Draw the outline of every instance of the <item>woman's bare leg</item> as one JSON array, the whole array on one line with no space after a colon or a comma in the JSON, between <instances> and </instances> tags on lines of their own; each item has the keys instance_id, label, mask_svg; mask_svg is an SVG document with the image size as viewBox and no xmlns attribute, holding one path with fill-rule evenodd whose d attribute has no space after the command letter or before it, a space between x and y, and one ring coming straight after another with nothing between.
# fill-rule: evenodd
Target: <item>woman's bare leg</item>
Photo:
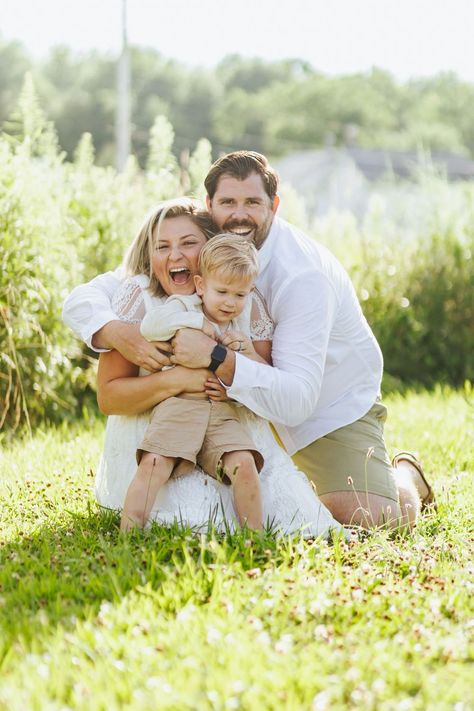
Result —
<instances>
[{"instance_id":1,"label":"woman's bare leg","mask_svg":"<svg viewBox=\"0 0 474 711\"><path fill-rule=\"evenodd\" d=\"M134 477L128 488L122 513L120 528L124 532L136 527L144 527L147 521L161 486L168 481L176 462L176 458L168 457L147 452L143 455Z\"/></svg>"}]
</instances>

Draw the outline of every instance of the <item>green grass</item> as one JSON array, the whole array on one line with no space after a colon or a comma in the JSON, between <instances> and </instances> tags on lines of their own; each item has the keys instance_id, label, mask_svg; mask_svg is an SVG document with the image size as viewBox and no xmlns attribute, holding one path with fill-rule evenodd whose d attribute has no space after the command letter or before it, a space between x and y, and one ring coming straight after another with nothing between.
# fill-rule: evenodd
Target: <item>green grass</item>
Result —
<instances>
[{"instance_id":1,"label":"green grass","mask_svg":"<svg viewBox=\"0 0 474 711\"><path fill-rule=\"evenodd\" d=\"M1 546L0 553L0 709L4 710L225 709L451 709L462 711L474 708L474 535L473 530L474 408L463 393L439 390L433 393L389 397L388 446L418 450L433 478L439 502L438 512L425 517L409 537L377 531L355 544L276 540L239 534L232 537L193 536L191 532L156 528L127 537L119 535L116 516L99 513L91 495L92 474L100 452L103 423L97 422L41 432L4 448L0 461Z\"/></svg>"}]
</instances>

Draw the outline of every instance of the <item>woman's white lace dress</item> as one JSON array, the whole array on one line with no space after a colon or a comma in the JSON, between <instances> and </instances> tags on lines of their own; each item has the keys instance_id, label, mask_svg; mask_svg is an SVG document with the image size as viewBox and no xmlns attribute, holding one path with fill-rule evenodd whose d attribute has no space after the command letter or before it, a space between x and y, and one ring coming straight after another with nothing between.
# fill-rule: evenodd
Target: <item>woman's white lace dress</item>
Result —
<instances>
[{"instance_id":1,"label":"woman's white lace dress","mask_svg":"<svg viewBox=\"0 0 474 711\"><path fill-rule=\"evenodd\" d=\"M260 476L265 523L279 533L288 534L302 531L305 536L327 535L329 531L343 529L316 496L305 475L296 468L287 453L276 443L267 421L253 414L246 407L238 407L239 415L252 432L256 447L263 455L265 463ZM215 480L196 467L192 472L172 479L161 489L150 518L165 525L178 521L197 529L207 529L210 519L219 531L226 527L236 528L236 515L233 505L231 488ZM95 491L98 502L104 507L122 509L128 487L136 469L136 449L144 434L150 415L150 411L138 416L108 416L104 448L95 484ZM142 275L125 280L114 296L114 309L121 319L133 323L139 323L147 310L162 302L158 297L153 297L147 289L148 278ZM273 324L258 293L254 298L251 326L252 336L255 340L270 340L273 332Z\"/></svg>"}]
</instances>

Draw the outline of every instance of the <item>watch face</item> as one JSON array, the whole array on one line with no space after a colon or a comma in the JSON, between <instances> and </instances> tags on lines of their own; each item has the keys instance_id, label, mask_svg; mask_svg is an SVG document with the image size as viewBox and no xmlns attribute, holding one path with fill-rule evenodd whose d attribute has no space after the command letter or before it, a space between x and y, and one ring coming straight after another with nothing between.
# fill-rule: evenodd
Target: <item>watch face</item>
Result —
<instances>
[{"instance_id":1,"label":"watch face","mask_svg":"<svg viewBox=\"0 0 474 711\"><path fill-rule=\"evenodd\" d=\"M227 349L221 344L219 344L214 347L212 354L212 357L221 362L225 359L227 351Z\"/></svg>"},{"instance_id":2,"label":"watch face","mask_svg":"<svg viewBox=\"0 0 474 711\"><path fill-rule=\"evenodd\" d=\"M214 372L217 368L225 359L227 352L227 348L221 344L217 344L214 348L211 354L211 362L208 369Z\"/></svg>"}]
</instances>

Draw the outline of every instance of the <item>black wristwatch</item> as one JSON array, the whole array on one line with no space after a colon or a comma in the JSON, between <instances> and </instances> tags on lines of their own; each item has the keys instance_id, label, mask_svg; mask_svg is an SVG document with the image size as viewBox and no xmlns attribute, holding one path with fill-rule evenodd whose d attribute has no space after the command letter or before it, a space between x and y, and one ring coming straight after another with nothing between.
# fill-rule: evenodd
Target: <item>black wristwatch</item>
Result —
<instances>
[{"instance_id":1,"label":"black wristwatch","mask_svg":"<svg viewBox=\"0 0 474 711\"><path fill-rule=\"evenodd\" d=\"M221 344L217 344L213 349L211 355L211 360L210 364L208 368L211 372L215 372L219 366L223 363L226 357L227 353L227 348Z\"/></svg>"}]
</instances>

